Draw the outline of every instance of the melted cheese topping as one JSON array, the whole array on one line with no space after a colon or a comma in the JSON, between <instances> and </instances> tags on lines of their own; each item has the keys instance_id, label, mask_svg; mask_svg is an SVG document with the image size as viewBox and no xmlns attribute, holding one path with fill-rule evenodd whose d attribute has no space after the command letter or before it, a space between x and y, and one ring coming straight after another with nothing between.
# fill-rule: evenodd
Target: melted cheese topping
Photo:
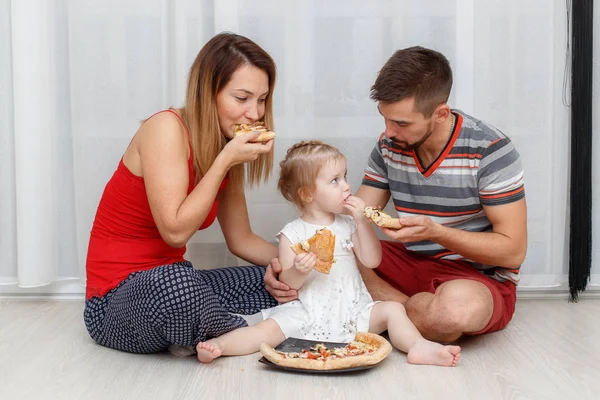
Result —
<instances>
[{"instance_id":1,"label":"melted cheese topping","mask_svg":"<svg viewBox=\"0 0 600 400\"><path fill-rule=\"evenodd\" d=\"M302 352L282 352L278 351L276 352L285 358L296 359L312 359L322 361L329 359L336 359L373 353L376 349L376 347L367 343L356 341L352 341L342 348L337 347L329 349L323 344L318 344L309 349L303 349Z\"/></svg>"}]
</instances>

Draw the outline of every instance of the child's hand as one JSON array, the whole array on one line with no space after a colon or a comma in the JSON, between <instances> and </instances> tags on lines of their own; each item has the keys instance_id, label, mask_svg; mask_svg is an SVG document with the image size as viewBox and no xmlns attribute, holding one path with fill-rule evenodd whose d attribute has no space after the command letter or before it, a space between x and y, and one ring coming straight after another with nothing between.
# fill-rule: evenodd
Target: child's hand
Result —
<instances>
[{"instance_id":1,"label":"child's hand","mask_svg":"<svg viewBox=\"0 0 600 400\"><path fill-rule=\"evenodd\" d=\"M295 269L303 273L308 273L313 270L316 264L317 256L313 253L304 252L295 256L293 265Z\"/></svg>"},{"instance_id":2,"label":"child's hand","mask_svg":"<svg viewBox=\"0 0 600 400\"><path fill-rule=\"evenodd\" d=\"M368 218L364 214L365 204L363 200L355 196L349 196L346 200L344 204L344 208L346 209L346 213L352 216L356 224L360 224L369 222Z\"/></svg>"}]
</instances>

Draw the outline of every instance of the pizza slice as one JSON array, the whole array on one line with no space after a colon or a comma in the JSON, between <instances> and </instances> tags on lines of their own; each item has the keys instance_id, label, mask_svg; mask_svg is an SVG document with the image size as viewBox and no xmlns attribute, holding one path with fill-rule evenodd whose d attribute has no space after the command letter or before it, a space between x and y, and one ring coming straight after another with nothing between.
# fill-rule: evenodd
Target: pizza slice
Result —
<instances>
[{"instance_id":1,"label":"pizza slice","mask_svg":"<svg viewBox=\"0 0 600 400\"><path fill-rule=\"evenodd\" d=\"M260 350L264 357L275 364L284 367L311 370L335 370L374 365L380 362L387 357L393 348L386 339L376 334L363 332L358 332L354 340L343 347L334 347L330 349L324 344L317 344L309 349L303 349L299 352L282 352L275 349L265 343L261 344Z\"/></svg>"},{"instance_id":2,"label":"pizza slice","mask_svg":"<svg viewBox=\"0 0 600 400\"><path fill-rule=\"evenodd\" d=\"M255 131L260 132L259 136L250 142L266 142L270 140L275 138L275 133L271 131L270 132L264 123L265 122L259 121L252 124L235 124L234 137L235 137L251 132Z\"/></svg>"},{"instance_id":3,"label":"pizza slice","mask_svg":"<svg viewBox=\"0 0 600 400\"><path fill-rule=\"evenodd\" d=\"M307 240L294 244L290 246L296 254L300 254L304 252L311 252L318 256L314 270L325 274L329 274L334 260L335 238L336 238L332 231L326 228L321 228L312 237Z\"/></svg>"},{"instance_id":4,"label":"pizza slice","mask_svg":"<svg viewBox=\"0 0 600 400\"><path fill-rule=\"evenodd\" d=\"M364 211L364 215L370 219L377 225L382 228L399 229L403 228L398 218L392 218L391 216L380 209L375 207L365 207Z\"/></svg>"}]
</instances>

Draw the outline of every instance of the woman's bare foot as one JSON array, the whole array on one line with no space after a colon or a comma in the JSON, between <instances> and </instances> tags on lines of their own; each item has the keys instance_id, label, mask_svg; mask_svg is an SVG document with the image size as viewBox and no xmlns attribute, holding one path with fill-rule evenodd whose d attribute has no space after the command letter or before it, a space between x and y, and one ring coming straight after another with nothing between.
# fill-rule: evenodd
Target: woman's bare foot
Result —
<instances>
[{"instance_id":1,"label":"woman's bare foot","mask_svg":"<svg viewBox=\"0 0 600 400\"><path fill-rule=\"evenodd\" d=\"M216 341L211 340L207 342L199 342L196 347L197 352L197 356L200 362L205 363L211 363L214 359L219 357L223 353L219 345Z\"/></svg>"},{"instance_id":2,"label":"woman's bare foot","mask_svg":"<svg viewBox=\"0 0 600 400\"><path fill-rule=\"evenodd\" d=\"M423 339L419 339L408 352L408 362L414 364L420 364L446 366L456 366L460 358L461 349L459 346L443 345Z\"/></svg>"}]
</instances>

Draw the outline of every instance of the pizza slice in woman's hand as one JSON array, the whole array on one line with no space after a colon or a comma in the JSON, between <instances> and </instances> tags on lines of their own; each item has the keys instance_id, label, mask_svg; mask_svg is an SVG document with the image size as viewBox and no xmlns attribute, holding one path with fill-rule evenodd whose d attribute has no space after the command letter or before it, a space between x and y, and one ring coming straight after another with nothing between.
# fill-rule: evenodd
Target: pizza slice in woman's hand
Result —
<instances>
[{"instance_id":1,"label":"pizza slice in woman's hand","mask_svg":"<svg viewBox=\"0 0 600 400\"><path fill-rule=\"evenodd\" d=\"M266 142L270 140L275 138L276 134L268 129L263 121L259 121L252 124L235 124L234 137L235 137L251 132L260 132L259 136L250 142Z\"/></svg>"}]
</instances>

